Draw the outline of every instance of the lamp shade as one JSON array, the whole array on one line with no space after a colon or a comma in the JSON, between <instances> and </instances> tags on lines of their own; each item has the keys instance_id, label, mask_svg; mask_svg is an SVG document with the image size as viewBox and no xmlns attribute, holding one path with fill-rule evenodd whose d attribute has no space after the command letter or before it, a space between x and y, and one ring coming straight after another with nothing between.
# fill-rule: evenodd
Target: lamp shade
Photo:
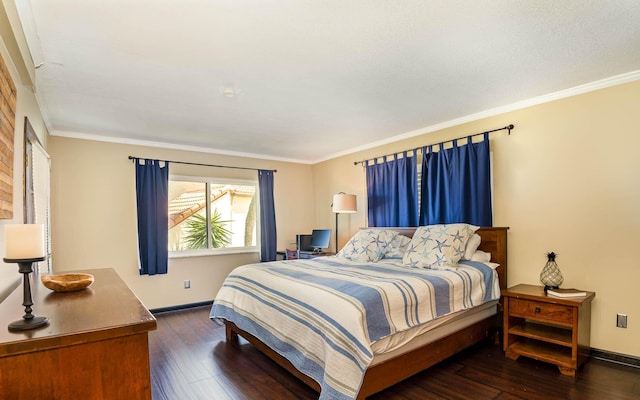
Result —
<instances>
[{"instance_id":1,"label":"lamp shade","mask_svg":"<svg viewBox=\"0 0 640 400\"><path fill-rule=\"evenodd\" d=\"M336 213L353 213L357 212L357 200L356 195L352 194L338 193L340 194L334 194L333 197L332 211Z\"/></svg>"},{"instance_id":2,"label":"lamp shade","mask_svg":"<svg viewBox=\"0 0 640 400\"><path fill-rule=\"evenodd\" d=\"M5 226L5 241L6 245L5 254L5 258L10 259L33 259L40 258L45 256L44 236L44 226L40 224L11 224Z\"/></svg>"}]
</instances>

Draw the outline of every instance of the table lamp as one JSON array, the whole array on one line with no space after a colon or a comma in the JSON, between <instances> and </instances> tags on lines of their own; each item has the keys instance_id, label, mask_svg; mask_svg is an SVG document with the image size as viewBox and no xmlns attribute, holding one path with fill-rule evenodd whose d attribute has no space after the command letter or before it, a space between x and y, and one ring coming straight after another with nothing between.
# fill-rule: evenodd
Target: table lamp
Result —
<instances>
[{"instance_id":1,"label":"table lamp","mask_svg":"<svg viewBox=\"0 0 640 400\"><path fill-rule=\"evenodd\" d=\"M19 267L19 273L23 273L23 302L22 304L25 308L25 314L22 319L10 323L8 327L9 331L21 331L33 329L47 325L49 322L48 318L41 316L37 317L32 314L32 307L33 305L29 275L33 271L32 266L33 262L42 261L46 259L44 240L44 229L43 225L37 224L14 224L5 226L5 241L6 247L4 261L8 263L17 263Z\"/></svg>"},{"instance_id":2,"label":"table lamp","mask_svg":"<svg viewBox=\"0 0 640 400\"><path fill-rule=\"evenodd\" d=\"M342 192L333 195L332 211L336 214L336 226L335 249L336 254L339 251L338 246L338 214L343 213L353 213L357 212L357 200L356 195L352 194L348 194Z\"/></svg>"}]
</instances>

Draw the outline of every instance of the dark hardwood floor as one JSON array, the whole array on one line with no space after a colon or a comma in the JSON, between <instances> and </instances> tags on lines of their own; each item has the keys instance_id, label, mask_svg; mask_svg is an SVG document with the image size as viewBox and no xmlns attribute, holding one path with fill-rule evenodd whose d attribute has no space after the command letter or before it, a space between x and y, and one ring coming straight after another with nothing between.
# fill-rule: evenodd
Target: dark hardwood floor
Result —
<instances>
[{"instance_id":1,"label":"dark hardwood floor","mask_svg":"<svg viewBox=\"0 0 640 400\"><path fill-rule=\"evenodd\" d=\"M318 394L275 364L245 341L239 348L226 345L224 329L208 319L209 307L201 307L193 309L157 314L158 329L149 334L152 390L152 400L229 399L317 399ZM471 348L399 384L369 398L370 400L445 399L496 399L500 400L523 399L640 399L640 369L590 358L575 379L560 375L555 366L523 358L513 362L505 358L500 346L487 341Z\"/></svg>"}]
</instances>

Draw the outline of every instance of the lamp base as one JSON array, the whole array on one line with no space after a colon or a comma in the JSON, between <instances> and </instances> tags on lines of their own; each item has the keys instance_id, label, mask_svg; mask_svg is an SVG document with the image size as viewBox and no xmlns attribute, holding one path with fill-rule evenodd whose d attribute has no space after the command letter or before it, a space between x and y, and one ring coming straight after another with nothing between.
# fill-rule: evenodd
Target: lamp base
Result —
<instances>
[{"instance_id":1,"label":"lamp base","mask_svg":"<svg viewBox=\"0 0 640 400\"><path fill-rule=\"evenodd\" d=\"M29 319L23 319L15 321L9 324L8 329L11 331L22 331L29 330L48 325L49 319L43 316L35 317Z\"/></svg>"}]
</instances>

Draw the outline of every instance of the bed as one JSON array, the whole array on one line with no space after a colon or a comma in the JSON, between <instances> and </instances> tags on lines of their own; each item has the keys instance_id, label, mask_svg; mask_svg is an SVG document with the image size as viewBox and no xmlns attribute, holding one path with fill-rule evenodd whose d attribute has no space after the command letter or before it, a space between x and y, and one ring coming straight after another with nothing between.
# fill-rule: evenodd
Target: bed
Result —
<instances>
[{"instance_id":1,"label":"bed","mask_svg":"<svg viewBox=\"0 0 640 400\"><path fill-rule=\"evenodd\" d=\"M227 342L232 345L237 344L240 335L277 363L320 393L320 399L363 399L409 377L490 336L500 322L496 316L500 289L506 288L507 264L507 228L492 228L477 229L481 240L478 250L491 254L491 269L483 263L462 261L454 267L431 272L437 277L424 278L422 268L406 268L400 281L390 278L400 267L395 260L380 260L374 263L341 260L337 257L273 262L239 267L227 278L212 307L211 318L225 325ZM355 302L354 313L361 309L360 300L354 301L342 280L356 282L358 294L371 297L384 312L369 308L359 316L342 316ZM428 301L422 301L422 290L437 292L434 287L441 284L452 293L464 292L470 298L443 301L439 296ZM405 306L413 304L410 310L399 311L390 305L393 297L403 298ZM395 228L394 232L412 238L415 228ZM283 279L296 284L280 292L277 287ZM371 281L376 290L364 289L363 281ZM306 281L307 275L314 275L312 279L298 289L298 282ZM278 318L297 319L292 324L279 322ZM451 282L462 282L461 290ZM300 354L300 348L307 349L309 353ZM478 284L470 279L477 274ZM330 322L324 326L319 320Z\"/></svg>"}]
</instances>

